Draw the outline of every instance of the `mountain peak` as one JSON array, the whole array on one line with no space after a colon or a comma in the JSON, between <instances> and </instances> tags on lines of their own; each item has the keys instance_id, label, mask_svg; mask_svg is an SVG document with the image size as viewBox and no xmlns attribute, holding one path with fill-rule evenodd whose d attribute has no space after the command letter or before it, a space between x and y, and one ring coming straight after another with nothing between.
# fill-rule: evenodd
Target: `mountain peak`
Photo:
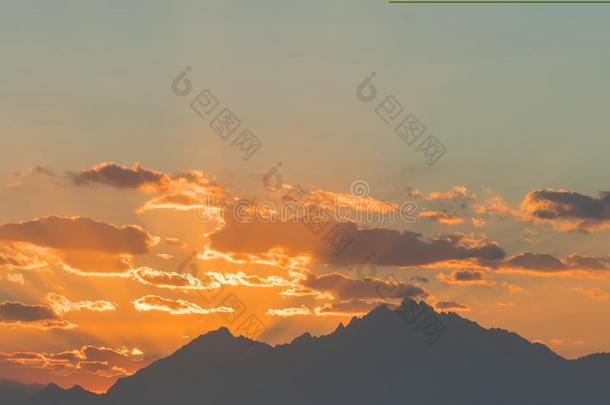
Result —
<instances>
[{"instance_id":1,"label":"mountain peak","mask_svg":"<svg viewBox=\"0 0 610 405\"><path fill-rule=\"evenodd\" d=\"M348 403L359 404L381 403L388 404L403 404L406 389L411 403L495 404L506 403L535 404L539 403L570 404L580 403L597 404L608 403L607 375L610 371L610 356L601 353L573 361L567 361L546 348L531 343L514 333L498 329L487 329L456 314L440 314L425 302L405 299L397 310L385 305L379 306L364 317L354 317L346 327L338 326L334 333L314 337L306 332L289 343L273 347L241 336L236 337L226 328L220 328L202 335L170 356L160 360L130 376L121 379L102 397L78 395L78 387L66 392L52 383L46 388L51 391L43 400L27 405L76 405L131 404L163 405L169 403L179 405L191 403L204 393L209 403L224 405L243 403L274 405L290 403L295 405ZM439 344L428 342L425 338L430 328L417 322L405 322L405 312L418 314L423 321L435 313L449 332Z\"/></svg>"},{"instance_id":2,"label":"mountain peak","mask_svg":"<svg viewBox=\"0 0 610 405\"><path fill-rule=\"evenodd\" d=\"M215 330L211 331L204 335L202 336L216 336L231 337L235 337L230 331L227 327L223 326Z\"/></svg>"},{"instance_id":3,"label":"mountain peak","mask_svg":"<svg viewBox=\"0 0 610 405\"><path fill-rule=\"evenodd\" d=\"M75 385L69 389L64 389L54 383L49 383L45 388L40 391L31 399L30 403L38 405L56 404L67 405L79 405L89 403L97 398L98 395L86 390L79 385Z\"/></svg>"},{"instance_id":4,"label":"mountain peak","mask_svg":"<svg viewBox=\"0 0 610 405\"><path fill-rule=\"evenodd\" d=\"M418 302L415 300L411 298L404 298L400 306L401 307L409 307L415 309L423 310L425 309L430 310L436 313L436 312L433 307L426 303L425 301L421 300Z\"/></svg>"},{"instance_id":5,"label":"mountain peak","mask_svg":"<svg viewBox=\"0 0 610 405\"><path fill-rule=\"evenodd\" d=\"M51 382L45 386L41 392L51 393L64 392L65 390L58 385L54 383Z\"/></svg>"}]
</instances>

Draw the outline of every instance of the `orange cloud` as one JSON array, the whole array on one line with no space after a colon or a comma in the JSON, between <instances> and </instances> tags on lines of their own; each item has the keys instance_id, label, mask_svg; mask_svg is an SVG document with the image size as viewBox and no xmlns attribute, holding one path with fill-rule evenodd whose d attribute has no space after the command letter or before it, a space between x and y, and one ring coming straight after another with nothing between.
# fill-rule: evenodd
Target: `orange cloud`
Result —
<instances>
[{"instance_id":1,"label":"orange cloud","mask_svg":"<svg viewBox=\"0 0 610 405\"><path fill-rule=\"evenodd\" d=\"M53 378L52 375L61 375L78 374L83 372L104 377L116 377L129 375L150 363L151 359L143 356L141 352L134 348L130 350L126 348L119 349L91 346L84 346L79 349L53 353L20 352L10 353L0 353L0 364L1 368L26 369L44 371L49 374L46 378Z\"/></svg>"},{"instance_id":2,"label":"orange cloud","mask_svg":"<svg viewBox=\"0 0 610 405\"><path fill-rule=\"evenodd\" d=\"M445 310L454 311L470 311L470 309L467 305L463 304L453 301L439 301L435 304L435 308L442 311L447 311Z\"/></svg>"},{"instance_id":3,"label":"orange cloud","mask_svg":"<svg viewBox=\"0 0 610 405\"><path fill-rule=\"evenodd\" d=\"M131 267L131 255L111 255L88 251L61 251L57 253L65 265L64 269L72 273L87 276L125 276L125 274Z\"/></svg>"},{"instance_id":4,"label":"orange cloud","mask_svg":"<svg viewBox=\"0 0 610 405\"><path fill-rule=\"evenodd\" d=\"M434 201L445 200L453 200L465 198L471 198L477 196L468 192L467 187L460 185L453 187L450 191L446 192L433 192L426 194L420 191L413 188L407 188L407 192L410 197L424 200L428 202Z\"/></svg>"},{"instance_id":5,"label":"orange cloud","mask_svg":"<svg viewBox=\"0 0 610 405\"><path fill-rule=\"evenodd\" d=\"M481 227L488 224L484 217L498 217L501 219L512 217L520 218L520 214L518 210L511 209L504 199L488 189L484 189L484 195L480 197L463 186L456 186L448 192L432 192L426 195L414 189L407 190L412 197L423 200L428 206L435 208L424 212L426 214L419 216L441 224L452 225L464 223L467 216L471 216L471 224L475 227Z\"/></svg>"},{"instance_id":6,"label":"orange cloud","mask_svg":"<svg viewBox=\"0 0 610 405\"><path fill-rule=\"evenodd\" d=\"M51 308L40 305L29 305L18 302L6 302L0 302L0 324L11 327L20 328L31 328L44 330L53 329L73 329L77 327L76 325L61 319Z\"/></svg>"},{"instance_id":7,"label":"orange cloud","mask_svg":"<svg viewBox=\"0 0 610 405\"><path fill-rule=\"evenodd\" d=\"M103 162L90 169L82 170L77 173L70 173L70 176L76 185L83 185L102 184L124 189L157 190L168 189L171 184L171 180L169 176L161 172L144 168L138 163L134 164L131 168L119 165L113 162Z\"/></svg>"},{"instance_id":8,"label":"orange cloud","mask_svg":"<svg viewBox=\"0 0 610 405\"><path fill-rule=\"evenodd\" d=\"M539 223L548 224L559 230L578 230L587 232L610 228L610 192L600 192L598 197L592 197L582 194L562 189L557 190L543 189L529 192L519 206L524 213L524 219Z\"/></svg>"},{"instance_id":9,"label":"orange cloud","mask_svg":"<svg viewBox=\"0 0 610 405\"><path fill-rule=\"evenodd\" d=\"M443 282L448 284L465 285L494 285L495 281L487 276L484 272L476 270L457 270L448 275L443 273L437 274L437 279Z\"/></svg>"},{"instance_id":10,"label":"orange cloud","mask_svg":"<svg viewBox=\"0 0 610 405\"><path fill-rule=\"evenodd\" d=\"M460 217L451 214L447 212L424 210L419 213L419 218L430 222L434 222L445 225L455 225L464 223L464 219Z\"/></svg>"},{"instance_id":11,"label":"orange cloud","mask_svg":"<svg viewBox=\"0 0 610 405\"><path fill-rule=\"evenodd\" d=\"M525 252L510 257L496 265L499 271L506 272L517 272L535 275L553 275L569 277L586 277L607 275L610 276L610 257L597 257L574 254L562 259L556 257L552 255L539 253Z\"/></svg>"},{"instance_id":12,"label":"orange cloud","mask_svg":"<svg viewBox=\"0 0 610 405\"><path fill-rule=\"evenodd\" d=\"M348 300L324 304L313 309L316 316L357 316L366 314L376 307L387 304L383 301L358 299L357 299L351 299L353 300Z\"/></svg>"},{"instance_id":13,"label":"orange cloud","mask_svg":"<svg viewBox=\"0 0 610 405\"><path fill-rule=\"evenodd\" d=\"M194 170L189 170L173 174L168 174L155 170L143 168L138 162L131 167L125 166L112 162L103 162L90 169L82 170L77 173L68 173L76 186L100 184L122 189L132 189L147 193L159 193L163 195L152 199L136 210L137 213L158 209L171 209L184 211L202 207L202 201L211 196L219 200L226 195L226 190L200 171Z\"/></svg>"},{"instance_id":14,"label":"orange cloud","mask_svg":"<svg viewBox=\"0 0 610 405\"><path fill-rule=\"evenodd\" d=\"M314 205L324 210L332 217L336 218L341 221L346 221L365 222L369 223L374 221L383 222L386 215L388 221L392 218L396 218L396 214L400 208L398 204L391 202L378 200L367 195L361 196L318 189L307 192L304 201L308 204Z\"/></svg>"},{"instance_id":15,"label":"orange cloud","mask_svg":"<svg viewBox=\"0 0 610 405\"><path fill-rule=\"evenodd\" d=\"M48 293L46 298L54 312L59 315L61 315L69 312L86 310L90 311L101 312L112 311L116 310L116 305L108 301L98 300L100 301L92 301L88 300L73 302L62 295L54 293Z\"/></svg>"},{"instance_id":16,"label":"orange cloud","mask_svg":"<svg viewBox=\"0 0 610 405\"><path fill-rule=\"evenodd\" d=\"M194 314L226 313L230 313L234 312L234 309L229 307L202 308L196 304L180 299L174 300L153 295L148 295L135 300L133 303L136 310L144 312L153 311L158 311L167 312L173 315Z\"/></svg>"},{"instance_id":17,"label":"orange cloud","mask_svg":"<svg viewBox=\"0 0 610 405\"><path fill-rule=\"evenodd\" d=\"M150 247L154 244L154 240L148 233L138 226L132 225L120 227L84 217L64 217L51 216L40 218L29 221L5 224L0 226L0 240L26 242L45 247L64 250L84 250L118 254L141 254L148 253Z\"/></svg>"},{"instance_id":18,"label":"orange cloud","mask_svg":"<svg viewBox=\"0 0 610 405\"><path fill-rule=\"evenodd\" d=\"M33 270L43 268L48 264L46 260L48 257L48 253L46 249L37 247L26 243L12 242L5 242L0 242L0 269L13 271L16 270Z\"/></svg>"},{"instance_id":19,"label":"orange cloud","mask_svg":"<svg viewBox=\"0 0 610 405\"><path fill-rule=\"evenodd\" d=\"M424 239L418 233L377 228L359 228L353 223L328 224L318 233L312 231L303 223L267 223L255 220L242 222L226 217L226 226L210 235L213 249L229 252L257 254L279 247L285 249L290 255L308 254L323 263L347 265L359 263L368 252L376 252L372 264L392 266L427 265L446 261L467 259L496 260L504 257L504 252L497 243L461 233L456 233L445 235L437 235L429 239ZM334 236L339 231L349 242L339 255L333 244Z\"/></svg>"},{"instance_id":20,"label":"orange cloud","mask_svg":"<svg viewBox=\"0 0 610 405\"><path fill-rule=\"evenodd\" d=\"M159 288L189 290L203 290L220 288L221 284L213 280L210 280L206 283L188 273L167 272L154 269L147 267L138 267L140 268L130 270L129 275L134 279L145 285L151 285Z\"/></svg>"},{"instance_id":21,"label":"orange cloud","mask_svg":"<svg viewBox=\"0 0 610 405\"><path fill-rule=\"evenodd\" d=\"M503 283L503 286L507 288L510 294L519 294L525 292L525 290L521 287L513 284L507 283Z\"/></svg>"},{"instance_id":22,"label":"orange cloud","mask_svg":"<svg viewBox=\"0 0 610 405\"><path fill-rule=\"evenodd\" d=\"M510 208L506 202L501 196L493 195L488 198L482 202L474 205L473 210L476 214L483 215L493 215L505 218L513 216L518 216L517 211Z\"/></svg>"},{"instance_id":23,"label":"orange cloud","mask_svg":"<svg viewBox=\"0 0 610 405\"><path fill-rule=\"evenodd\" d=\"M579 286L573 288L573 290L594 300L606 300L610 298L610 294L598 288L587 288Z\"/></svg>"},{"instance_id":24,"label":"orange cloud","mask_svg":"<svg viewBox=\"0 0 610 405\"><path fill-rule=\"evenodd\" d=\"M310 309L303 305L297 307L290 307L278 309L268 309L265 315L271 316L286 317L311 315L312 313Z\"/></svg>"},{"instance_id":25,"label":"orange cloud","mask_svg":"<svg viewBox=\"0 0 610 405\"><path fill-rule=\"evenodd\" d=\"M274 275L263 277L256 275L248 275L243 272L231 273L207 272L206 276L222 285L257 287L282 287L293 286L292 282L281 277Z\"/></svg>"},{"instance_id":26,"label":"orange cloud","mask_svg":"<svg viewBox=\"0 0 610 405\"><path fill-rule=\"evenodd\" d=\"M408 298L423 298L428 296L428 292L415 284L402 282L392 279L383 280L374 278L355 279L347 277L338 273L333 273L316 275L306 270L302 270L296 281L295 290L285 290L283 295L288 296L292 295L297 296L311 295L326 298L331 297L340 301L358 299L390 300Z\"/></svg>"},{"instance_id":27,"label":"orange cloud","mask_svg":"<svg viewBox=\"0 0 610 405\"><path fill-rule=\"evenodd\" d=\"M145 203L142 207L138 208L136 212L140 213L151 210L162 209L171 209L181 211L187 211L196 209L200 209L207 206L203 205L201 199L185 193L177 193L173 194L169 194L160 196L152 199ZM218 215L219 208L216 208ZM211 210L213 207L210 207Z\"/></svg>"}]
</instances>

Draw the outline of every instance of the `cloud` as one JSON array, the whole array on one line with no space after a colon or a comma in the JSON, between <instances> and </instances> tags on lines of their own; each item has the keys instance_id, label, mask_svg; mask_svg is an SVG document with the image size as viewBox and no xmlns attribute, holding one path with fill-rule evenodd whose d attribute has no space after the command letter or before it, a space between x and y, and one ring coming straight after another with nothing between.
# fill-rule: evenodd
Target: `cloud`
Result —
<instances>
[{"instance_id":1,"label":"cloud","mask_svg":"<svg viewBox=\"0 0 610 405\"><path fill-rule=\"evenodd\" d=\"M131 189L146 192L162 193L167 195L149 201L141 210L164 208L172 208L192 205L196 199L206 195L211 195L220 197L225 195L226 190L200 171L194 170L188 170L173 174L169 174L151 169L143 168L141 164L136 163L131 167L121 165L114 162L103 162L91 168L83 170L77 173L67 173L75 184L81 186L90 186L98 184L105 185L121 189Z\"/></svg>"},{"instance_id":2,"label":"cloud","mask_svg":"<svg viewBox=\"0 0 610 405\"><path fill-rule=\"evenodd\" d=\"M517 211L512 209L506 202L503 198L499 196L488 190L487 192L492 195L487 197L483 202L477 203L473 205L473 210L476 214L480 215L497 216L501 218L506 218L511 217L518 216Z\"/></svg>"},{"instance_id":3,"label":"cloud","mask_svg":"<svg viewBox=\"0 0 610 405\"><path fill-rule=\"evenodd\" d=\"M0 266L9 268L13 269L14 268L21 268L29 266L30 262L24 258L19 258L12 256L10 256L4 253L0 253Z\"/></svg>"},{"instance_id":4,"label":"cloud","mask_svg":"<svg viewBox=\"0 0 610 405\"><path fill-rule=\"evenodd\" d=\"M0 305L0 322L13 322L17 321L30 322L45 320L53 320L58 318L54 311L47 307L39 305L28 305L17 302L2 302Z\"/></svg>"},{"instance_id":5,"label":"cloud","mask_svg":"<svg viewBox=\"0 0 610 405\"><path fill-rule=\"evenodd\" d=\"M610 270L610 257L596 257L574 254L573 254L568 257L562 260L562 261L568 268L575 269L606 270Z\"/></svg>"},{"instance_id":6,"label":"cloud","mask_svg":"<svg viewBox=\"0 0 610 405\"><path fill-rule=\"evenodd\" d=\"M467 217L470 217L471 224L475 227L481 227L487 224L487 218L496 217L500 219L505 219L511 217L515 217L519 218L519 212L511 208L502 197L496 194L491 189L484 189L481 197L464 186L456 186L447 192L432 192L427 195L416 190L410 189L408 191L411 196L424 202L431 209L422 211L418 217L425 218L432 222L448 225L455 225L464 223Z\"/></svg>"},{"instance_id":7,"label":"cloud","mask_svg":"<svg viewBox=\"0 0 610 405\"><path fill-rule=\"evenodd\" d=\"M391 300L407 298L423 298L428 296L428 292L415 284L400 282L391 278L384 280L373 278L355 279L347 277L341 274L335 273L316 275L306 270L302 270L298 279L294 289L285 290L282 294L285 296L303 296L307 295L316 296L320 298L333 298L337 300L369 299L384 300Z\"/></svg>"},{"instance_id":8,"label":"cloud","mask_svg":"<svg viewBox=\"0 0 610 405\"><path fill-rule=\"evenodd\" d=\"M9 273L5 275L6 279L6 280L11 282L23 285L25 284L25 280L23 275L19 273ZM0 278L2 278L1 275Z\"/></svg>"},{"instance_id":9,"label":"cloud","mask_svg":"<svg viewBox=\"0 0 610 405\"><path fill-rule=\"evenodd\" d=\"M476 201L477 197L475 193L470 192L467 187L461 185L457 185L447 192L432 192L426 195L420 191L410 188L406 190L409 196L414 198L423 200L427 203L447 206L449 205L454 206L458 206L465 208L471 201Z\"/></svg>"},{"instance_id":10,"label":"cloud","mask_svg":"<svg viewBox=\"0 0 610 405\"><path fill-rule=\"evenodd\" d=\"M171 186L171 178L166 174L153 170L143 168L139 163L135 163L131 168L112 162L103 162L90 169L82 170L77 173L68 173L76 185L82 185L102 184L124 189L154 190L155 191L167 189Z\"/></svg>"},{"instance_id":11,"label":"cloud","mask_svg":"<svg viewBox=\"0 0 610 405\"><path fill-rule=\"evenodd\" d=\"M610 270L610 257L597 257L575 254L573 254L565 258L561 259L549 254L525 252L510 257L496 266L501 270L499 271L513 271L534 274L554 274L568 276L579 276L595 274L599 275Z\"/></svg>"},{"instance_id":12,"label":"cloud","mask_svg":"<svg viewBox=\"0 0 610 405\"><path fill-rule=\"evenodd\" d=\"M396 213L400 210L400 206L392 202L378 200L367 195L361 196L330 191L320 189L317 189L306 192L302 199L297 200L326 211L328 215L341 221L345 222L350 221L370 223L374 221L382 222L391 220L396 217Z\"/></svg>"},{"instance_id":13,"label":"cloud","mask_svg":"<svg viewBox=\"0 0 610 405\"><path fill-rule=\"evenodd\" d=\"M448 284L463 285L494 285L495 281L487 276L484 272L476 270L457 270L448 275L443 273L437 274L437 279L443 282Z\"/></svg>"},{"instance_id":14,"label":"cloud","mask_svg":"<svg viewBox=\"0 0 610 405\"><path fill-rule=\"evenodd\" d=\"M50 216L44 218L40 218L29 221L5 224L0 226L0 240L26 242L45 247L64 250L83 250L117 254L141 254L148 253L150 248L154 243L152 236L138 226L130 225L120 227L84 217L64 217Z\"/></svg>"},{"instance_id":15,"label":"cloud","mask_svg":"<svg viewBox=\"0 0 610 405\"><path fill-rule=\"evenodd\" d=\"M221 284L216 282L204 283L199 279L187 273L182 273L162 271L150 268L151 267L138 267L140 268L130 270L129 275L134 279L145 285L152 285L161 288L187 290L202 290L219 288Z\"/></svg>"},{"instance_id":16,"label":"cloud","mask_svg":"<svg viewBox=\"0 0 610 405\"><path fill-rule=\"evenodd\" d=\"M610 298L610 294L599 288L589 288L578 286L573 288L573 290L591 299L596 300L606 300Z\"/></svg>"},{"instance_id":17,"label":"cloud","mask_svg":"<svg viewBox=\"0 0 610 405\"><path fill-rule=\"evenodd\" d=\"M512 294L519 294L525 292L525 291L522 287L512 284L504 282L502 285L507 288L508 292Z\"/></svg>"},{"instance_id":18,"label":"cloud","mask_svg":"<svg viewBox=\"0 0 610 405\"><path fill-rule=\"evenodd\" d=\"M311 315L312 313L310 309L303 305L299 307L290 307L279 309L268 309L265 315L271 316L286 317Z\"/></svg>"},{"instance_id":19,"label":"cloud","mask_svg":"<svg viewBox=\"0 0 610 405\"><path fill-rule=\"evenodd\" d=\"M129 375L150 363L151 358L143 355L141 351L135 348L130 349L126 348L114 349L89 345L74 350L52 353L23 352L7 353L0 353L0 366L4 367L25 368L31 370L45 371L55 375L77 374L82 372L105 377L116 377Z\"/></svg>"},{"instance_id":20,"label":"cloud","mask_svg":"<svg viewBox=\"0 0 610 405\"><path fill-rule=\"evenodd\" d=\"M356 299L348 300L324 304L315 308L314 312L316 316L356 316L363 315L380 305L385 304L385 301Z\"/></svg>"},{"instance_id":21,"label":"cloud","mask_svg":"<svg viewBox=\"0 0 610 405\"><path fill-rule=\"evenodd\" d=\"M470 309L467 305L452 301L440 301L435 304L436 309L444 311L444 310L461 311L469 311Z\"/></svg>"},{"instance_id":22,"label":"cloud","mask_svg":"<svg viewBox=\"0 0 610 405\"><path fill-rule=\"evenodd\" d=\"M64 265L64 269L69 272L83 276L125 276L129 269L131 269L131 255L111 255L89 251L66 251L57 253Z\"/></svg>"},{"instance_id":23,"label":"cloud","mask_svg":"<svg viewBox=\"0 0 610 405\"><path fill-rule=\"evenodd\" d=\"M135 300L133 303L136 310L145 312L152 311L158 311L167 312L173 315L194 314L207 314L220 312L227 313L235 312L233 308L226 307L204 308L201 307L196 304L180 299L174 300L153 295L148 295Z\"/></svg>"},{"instance_id":24,"label":"cloud","mask_svg":"<svg viewBox=\"0 0 610 405\"><path fill-rule=\"evenodd\" d=\"M189 194L183 193L177 193L173 194L167 194L152 199L148 201L141 207L136 210L140 213L147 211L161 209L171 209L179 211L187 211L207 207L207 205L203 205L201 199ZM211 211L213 207L209 207ZM218 215L218 212L214 213Z\"/></svg>"},{"instance_id":25,"label":"cloud","mask_svg":"<svg viewBox=\"0 0 610 405\"><path fill-rule=\"evenodd\" d=\"M471 259L478 260L494 260L501 259L506 255L496 242L461 233L437 235L429 239L424 239L421 234L407 231L400 231L378 228L359 228L353 223L328 224L317 235L302 223L264 223L255 219L248 223L239 222L232 218L226 218L226 226L210 235L213 248L224 252L247 253L257 254L278 247L284 248L291 254L309 254L322 263L344 265L361 263L366 252L375 252L372 264L391 266L409 266L433 264L453 260ZM347 241L344 249L337 255L335 240L338 233Z\"/></svg>"},{"instance_id":26,"label":"cloud","mask_svg":"<svg viewBox=\"0 0 610 405\"><path fill-rule=\"evenodd\" d=\"M85 310L99 312L113 311L116 310L116 305L108 301L101 300L95 301L86 300L74 302L71 301L64 296L54 293L48 293L46 298L54 312L59 315L75 311L81 311Z\"/></svg>"},{"instance_id":27,"label":"cloud","mask_svg":"<svg viewBox=\"0 0 610 405\"><path fill-rule=\"evenodd\" d=\"M226 285L233 286L260 287L288 287L293 286L293 281L287 280L280 276L275 275L263 276L253 275L242 272L227 272L223 273L219 272L208 272L198 275L198 271L182 273L176 272L169 272L157 270L147 267L142 267L130 270L130 276L141 283L162 288L184 290L208 290L219 289Z\"/></svg>"},{"instance_id":28,"label":"cloud","mask_svg":"<svg viewBox=\"0 0 610 405\"><path fill-rule=\"evenodd\" d=\"M542 271L558 271L567 270L567 266L560 259L548 254L526 252L511 257L506 260L506 263L509 267L527 269L532 269Z\"/></svg>"},{"instance_id":29,"label":"cloud","mask_svg":"<svg viewBox=\"0 0 610 405\"><path fill-rule=\"evenodd\" d=\"M232 273L207 272L206 276L222 285L257 287L285 287L294 285L291 281L285 279L280 276L272 275L264 277L256 275L248 275L242 272Z\"/></svg>"},{"instance_id":30,"label":"cloud","mask_svg":"<svg viewBox=\"0 0 610 405\"><path fill-rule=\"evenodd\" d=\"M454 215L447 212L436 211L432 210L424 210L419 213L418 218L420 220L427 220L425 221L446 225L456 225L464 223L464 219L460 217Z\"/></svg>"},{"instance_id":31,"label":"cloud","mask_svg":"<svg viewBox=\"0 0 610 405\"><path fill-rule=\"evenodd\" d=\"M413 281L419 283L427 283L429 282L428 278L421 276L417 275L410 277L410 281Z\"/></svg>"},{"instance_id":32,"label":"cloud","mask_svg":"<svg viewBox=\"0 0 610 405\"><path fill-rule=\"evenodd\" d=\"M57 176L53 171L47 168L40 166L36 166L28 171L18 171L14 172L15 180L8 185L8 187L13 188L21 187L24 183L24 180L30 177L45 176L56 178Z\"/></svg>"},{"instance_id":33,"label":"cloud","mask_svg":"<svg viewBox=\"0 0 610 405\"><path fill-rule=\"evenodd\" d=\"M76 325L61 319L51 308L40 305L29 305L18 302L6 302L0 302L0 324L12 327L23 328L32 328L45 330L50 329L71 329L76 328Z\"/></svg>"},{"instance_id":34,"label":"cloud","mask_svg":"<svg viewBox=\"0 0 610 405\"><path fill-rule=\"evenodd\" d=\"M549 224L558 230L579 230L587 232L610 228L610 191L599 192L597 197L592 197L579 193L561 189L559 190L543 189L529 192L519 206L524 213L524 218L533 222Z\"/></svg>"},{"instance_id":35,"label":"cloud","mask_svg":"<svg viewBox=\"0 0 610 405\"><path fill-rule=\"evenodd\" d=\"M27 243L9 242L3 241L5 242L0 242L0 269L13 271L16 270L33 270L42 268L47 266L48 253L46 249L34 246Z\"/></svg>"}]
</instances>

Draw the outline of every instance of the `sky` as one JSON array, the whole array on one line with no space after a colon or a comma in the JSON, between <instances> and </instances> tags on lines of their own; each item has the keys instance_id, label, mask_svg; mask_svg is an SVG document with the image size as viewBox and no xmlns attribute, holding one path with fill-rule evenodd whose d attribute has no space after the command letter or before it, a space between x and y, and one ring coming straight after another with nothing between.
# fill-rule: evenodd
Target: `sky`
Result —
<instances>
[{"instance_id":1,"label":"sky","mask_svg":"<svg viewBox=\"0 0 610 405\"><path fill-rule=\"evenodd\" d=\"M500 327L546 345L568 359L609 350L610 195L607 180L608 123L609 11L604 5L556 6L390 5L382 1L352 0L292 2L144 1L76 2L3 2L0 17L0 48L2 53L0 151L0 377L70 386L77 383L101 393L118 378L132 373L208 331L227 325L233 332L275 344L289 341L305 332L325 334L382 303L395 304L402 298L422 299L441 310L455 311L485 327ZM239 125L233 132L217 119L228 110ZM395 131L405 118L418 126L402 138ZM323 218L314 223L291 209L299 205Z\"/></svg>"}]
</instances>

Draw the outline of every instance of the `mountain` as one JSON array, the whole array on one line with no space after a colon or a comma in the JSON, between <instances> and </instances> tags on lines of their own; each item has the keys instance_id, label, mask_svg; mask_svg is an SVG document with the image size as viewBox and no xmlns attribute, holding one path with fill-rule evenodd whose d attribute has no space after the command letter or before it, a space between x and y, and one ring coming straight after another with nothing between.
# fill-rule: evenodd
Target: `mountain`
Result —
<instances>
[{"instance_id":1,"label":"mountain","mask_svg":"<svg viewBox=\"0 0 610 405\"><path fill-rule=\"evenodd\" d=\"M516 334L500 329L486 329L453 313L437 313L425 303L406 300L396 310L382 305L361 318L353 318L347 326L340 325L333 333L318 338L305 333L290 343L274 347L242 337L234 337L225 327L201 336L164 359L159 360L130 377L122 378L103 396L81 400L78 405L185 405L189 404L232 405L242 404L257 405L415 404L453 404L610 404L610 354L596 354L576 360L566 360L541 344L529 342ZM45 392L41 392L35 405L71 405L77 403L45 401Z\"/></svg>"},{"instance_id":2,"label":"mountain","mask_svg":"<svg viewBox=\"0 0 610 405\"><path fill-rule=\"evenodd\" d=\"M10 404L19 403L31 398L38 392L44 388L44 386L39 384L25 384L10 380L0 379L0 404Z\"/></svg>"},{"instance_id":3,"label":"mountain","mask_svg":"<svg viewBox=\"0 0 610 405\"><path fill-rule=\"evenodd\" d=\"M49 384L36 394L28 401L26 401L27 404L36 405L75 405L96 404L98 403L99 395L90 392L84 389L80 386L76 385L69 389L64 389L52 383Z\"/></svg>"}]
</instances>

